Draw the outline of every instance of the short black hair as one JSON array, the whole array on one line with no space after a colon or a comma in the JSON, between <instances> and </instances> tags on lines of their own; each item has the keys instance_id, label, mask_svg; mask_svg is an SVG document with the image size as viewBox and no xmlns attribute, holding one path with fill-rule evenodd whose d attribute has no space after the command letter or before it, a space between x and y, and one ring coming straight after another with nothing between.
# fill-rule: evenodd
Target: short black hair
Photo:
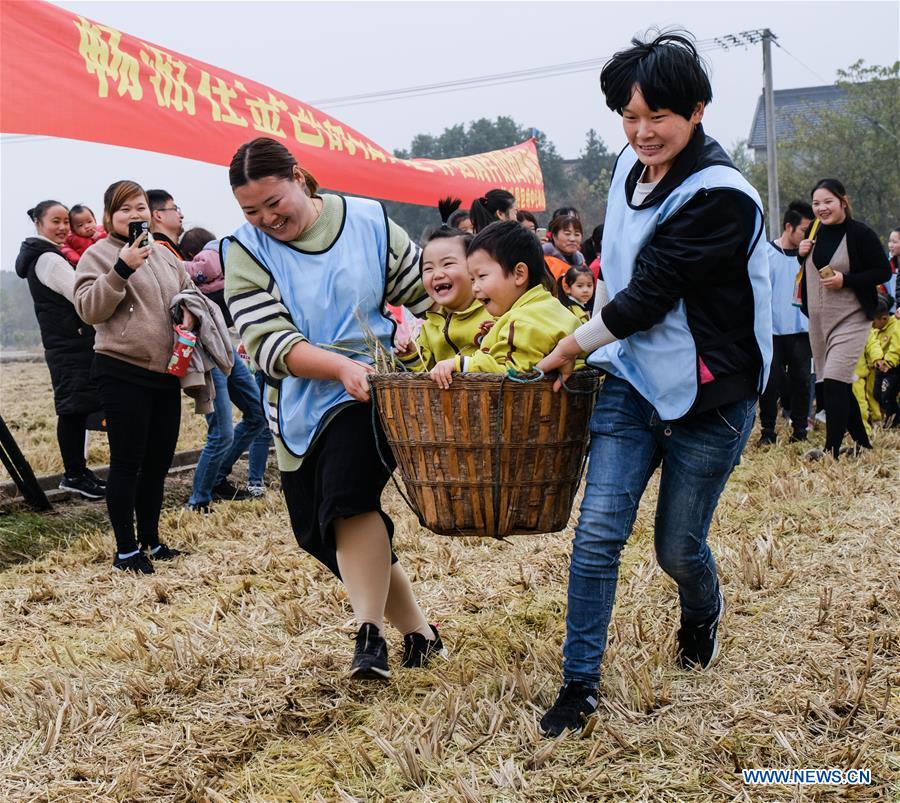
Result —
<instances>
[{"instance_id":1,"label":"short black hair","mask_svg":"<svg viewBox=\"0 0 900 803\"><path fill-rule=\"evenodd\" d=\"M529 211L523 210L518 210L516 217L517 221L521 224L523 222L527 220L534 224L536 230L538 227L538 221L535 215Z\"/></svg>"},{"instance_id":2,"label":"short black hair","mask_svg":"<svg viewBox=\"0 0 900 803\"><path fill-rule=\"evenodd\" d=\"M452 228L458 228L461 222L470 219L469 211L466 209L458 209L450 215L446 223Z\"/></svg>"},{"instance_id":3,"label":"short black hair","mask_svg":"<svg viewBox=\"0 0 900 803\"><path fill-rule=\"evenodd\" d=\"M96 218L93 212L90 208L83 204L74 204L69 211L69 215L70 225L72 225L72 219L74 215L82 214L84 212L90 213L92 217Z\"/></svg>"},{"instance_id":4,"label":"short black hair","mask_svg":"<svg viewBox=\"0 0 900 803\"><path fill-rule=\"evenodd\" d=\"M708 105L712 100L712 91L709 76L689 33L660 33L651 41L645 42L638 38L632 39L632 47L618 52L605 64L601 72L600 83L608 108L620 114L631 100L635 86L639 88L649 108L653 110L668 109L689 120L699 102Z\"/></svg>"},{"instance_id":5,"label":"short black hair","mask_svg":"<svg viewBox=\"0 0 900 803\"><path fill-rule=\"evenodd\" d=\"M516 221L497 221L480 230L467 246L467 256L479 251L484 251L500 265L506 275L512 274L517 263L524 263L528 269L528 289L544 283L546 272L542 247L535 236Z\"/></svg>"},{"instance_id":6,"label":"short black hair","mask_svg":"<svg viewBox=\"0 0 900 803\"><path fill-rule=\"evenodd\" d=\"M875 312L873 317L877 318L885 315L889 315L893 306L892 301L888 295L879 291L877 297Z\"/></svg>"},{"instance_id":7,"label":"short black hair","mask_svg":"<svg viewBox=\"0 0 900 803\"><path fill-rule=\"evenodd\" d=\"M795 228L805 219L810 221L814 219L814 214L810 204L801 200L797 200L790 203L783 216L783 227L790 225Z\"/></svg>"},{"instance_id":8,"label":"short black hair","mask_svg":"<svg viewBox=\"0 0 900 803\"><path fill-rule=\"evenodd\" d=\"M151 213L162 209L171 201L175 201L172 195L166 191L161 189L152 189L147 191L148 203Z\"/></svg>"},{"instance_id":9,"label":"short black hair","mask_svg":"<svg viewBox=\"0 0 900 803\"><path fill-rule=\"evenodd\" d=\"M557 217L569 215L580 218L580 214L577 208L573 206L565 206L554 210L551 216L551 220Z\"/></svg>"},{"instance_id":10,"label":"short black hair","mask_svg":"<svg viewBox=\"0 0 900 803\"><path fill-rule=\"evenodd\" d=\"M210 231L201 227L194 227L183 234L179 244L179 249L187 260L192 260L202 251L204 246L212 241L216 240L215 235Z\"/></svg>"}]
</instances>

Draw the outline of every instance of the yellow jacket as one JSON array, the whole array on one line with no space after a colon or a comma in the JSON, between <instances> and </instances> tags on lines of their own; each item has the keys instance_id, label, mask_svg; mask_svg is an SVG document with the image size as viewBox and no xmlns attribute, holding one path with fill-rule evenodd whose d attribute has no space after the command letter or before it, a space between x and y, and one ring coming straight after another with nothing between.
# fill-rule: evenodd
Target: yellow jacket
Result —
<instances>
[{"instance_id":1,"label":"yellow jacket","mask_svg":"<svg viewBox=\"0 0 900 803\"><path fill-rule=\"evenodd\" d=\"M564 305L568 310L578 318L580 324L587 323L590 319L590 315L587 309L578 302L572 299L572 305Z\"/></svg>"},{"instance_id":2,"label":"yellow jacket","mask_svg":"<svg viewBox=\"0 0 900 803\"><path fill-rule=\"evenodd\" d=\"M481 324L493 319L481 302L476 300L466 310L454 312L441 308L435 311L428 311L423 325L416 340L417 349L399 359L408 369L419 372L430 370L439 361L460 355L469 356L479 349Z\"/></svg>"},{"instance_id":3,"label":"yellow jacket","mask_svg":"<svg viewBox=\"0 0 900 803\"><path fill-rule=\"evenodd\" d=\"M885 327L879 330L873 328L869 336L869 340L875 339L883 354L879 357L873 359L882 359L892 368L896 368L900 363L900 320L892 315ZM869 344L867 340L866 350L868 359Z\"/></svg>"},{"instance_id":4,"label":"yellow jacket","mask_svg":"<svg viewBox=\"0 0 900 803\"><path fill-rule=\"evenodd\" d=\"M457 357L456 369L460 371L505 374L510 367L519 372L527 372L533 370L537 363L551 352L560 339L573 332L579 327L580 321L541 285L530 289L518 299L506 313L500 317L482 341L481 348L469 357ZM576 368L584 367L583 359L576 362Z\"/></svg>"}]
</instances>

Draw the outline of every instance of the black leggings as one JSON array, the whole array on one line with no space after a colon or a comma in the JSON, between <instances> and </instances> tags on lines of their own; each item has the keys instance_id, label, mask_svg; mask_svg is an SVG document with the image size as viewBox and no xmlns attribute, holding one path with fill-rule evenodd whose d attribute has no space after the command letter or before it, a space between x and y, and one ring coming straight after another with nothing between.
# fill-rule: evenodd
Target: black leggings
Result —
<instances>
[{"instance_id":1,"label":"black leggings","mask_svg":"<svg viewBox=\"0 0 900 803\"><path fill-rule=\"evenodd\" d=\"M129 553L138 549L135 533L135 517L137 522L137 537L142 547L156 547L159 543L158 524L162 505L165 479L173 457L179 432L181 409L180 388L177 382L158 387L144 386L111 376L102 376L97 379L107 423L110 452L110 471L107 479L106 502L119 553Z\"/></svg>"},{"instance_id":2,"label":"black leggings","mask_svg":"<svg viewBox=\"0 0 900 803\"><path fill-rule=\"evenodd\" d=\"M81 477L85 473L86 467L85 454L85 438L87 413L71 413L59 415L57 425L57 437L66 477L71 478Z\"/></svg>"},{"instance_id":3,"label":"black leggings","mask_svg":"<svg viewBox=\"0 0 900 803\"><path fill-rule=\"evenodd\" d=\"M860 407L852 392L851 384L829 379L822 382L826 416L826 437L825 450L830 451L837 460L845 433L849 432L855 442L864 448L872 448L863 423Z\"/></svg>"}]
</instances>

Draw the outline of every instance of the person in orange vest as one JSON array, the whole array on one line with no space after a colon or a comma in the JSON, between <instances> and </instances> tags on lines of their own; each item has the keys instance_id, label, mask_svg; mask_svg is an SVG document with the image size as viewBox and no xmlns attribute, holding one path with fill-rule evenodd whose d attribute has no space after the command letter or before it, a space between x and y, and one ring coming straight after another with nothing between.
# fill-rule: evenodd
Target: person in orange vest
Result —
<instances>
[{"instance_id":1,"label":"person in orange vest","mask_svg":"<svg viewBox=\"0 0 900 803\"><path fill-rule=\"evenodd\" d=\"M552 274L554 280L559 280L572 267L584 264L584 257L580 250L583 237L583 227L581 221L577 216L570 214L556 215L551 221L548 230L549 241L543 245L544 256L548 271Z\"/></svg>"}]
</instances>

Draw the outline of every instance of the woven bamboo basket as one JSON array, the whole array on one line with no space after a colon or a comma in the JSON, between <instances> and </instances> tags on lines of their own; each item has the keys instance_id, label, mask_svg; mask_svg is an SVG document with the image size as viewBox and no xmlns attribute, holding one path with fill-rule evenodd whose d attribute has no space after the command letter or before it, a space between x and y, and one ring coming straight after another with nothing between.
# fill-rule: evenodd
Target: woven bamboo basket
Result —
<instances>
[{"instance_id":1,"label":"woven bamboo basket","mask_svg":"<svg viewBox=\"0 0 900 803\"><path fill-rule=\"evenodd\" d=\"M598 383L597 371L587 370L575 373L567 383L570 391L553 392L551 379L523 383L495 374L465 374L454 376L450 390L441 390L426 374L394 373L370 376L375 405L413 507L422 525L440 535L496 536L558 532L567 525L584 466L588 440L588 426Z\"/></svg>"}]
</instances>

